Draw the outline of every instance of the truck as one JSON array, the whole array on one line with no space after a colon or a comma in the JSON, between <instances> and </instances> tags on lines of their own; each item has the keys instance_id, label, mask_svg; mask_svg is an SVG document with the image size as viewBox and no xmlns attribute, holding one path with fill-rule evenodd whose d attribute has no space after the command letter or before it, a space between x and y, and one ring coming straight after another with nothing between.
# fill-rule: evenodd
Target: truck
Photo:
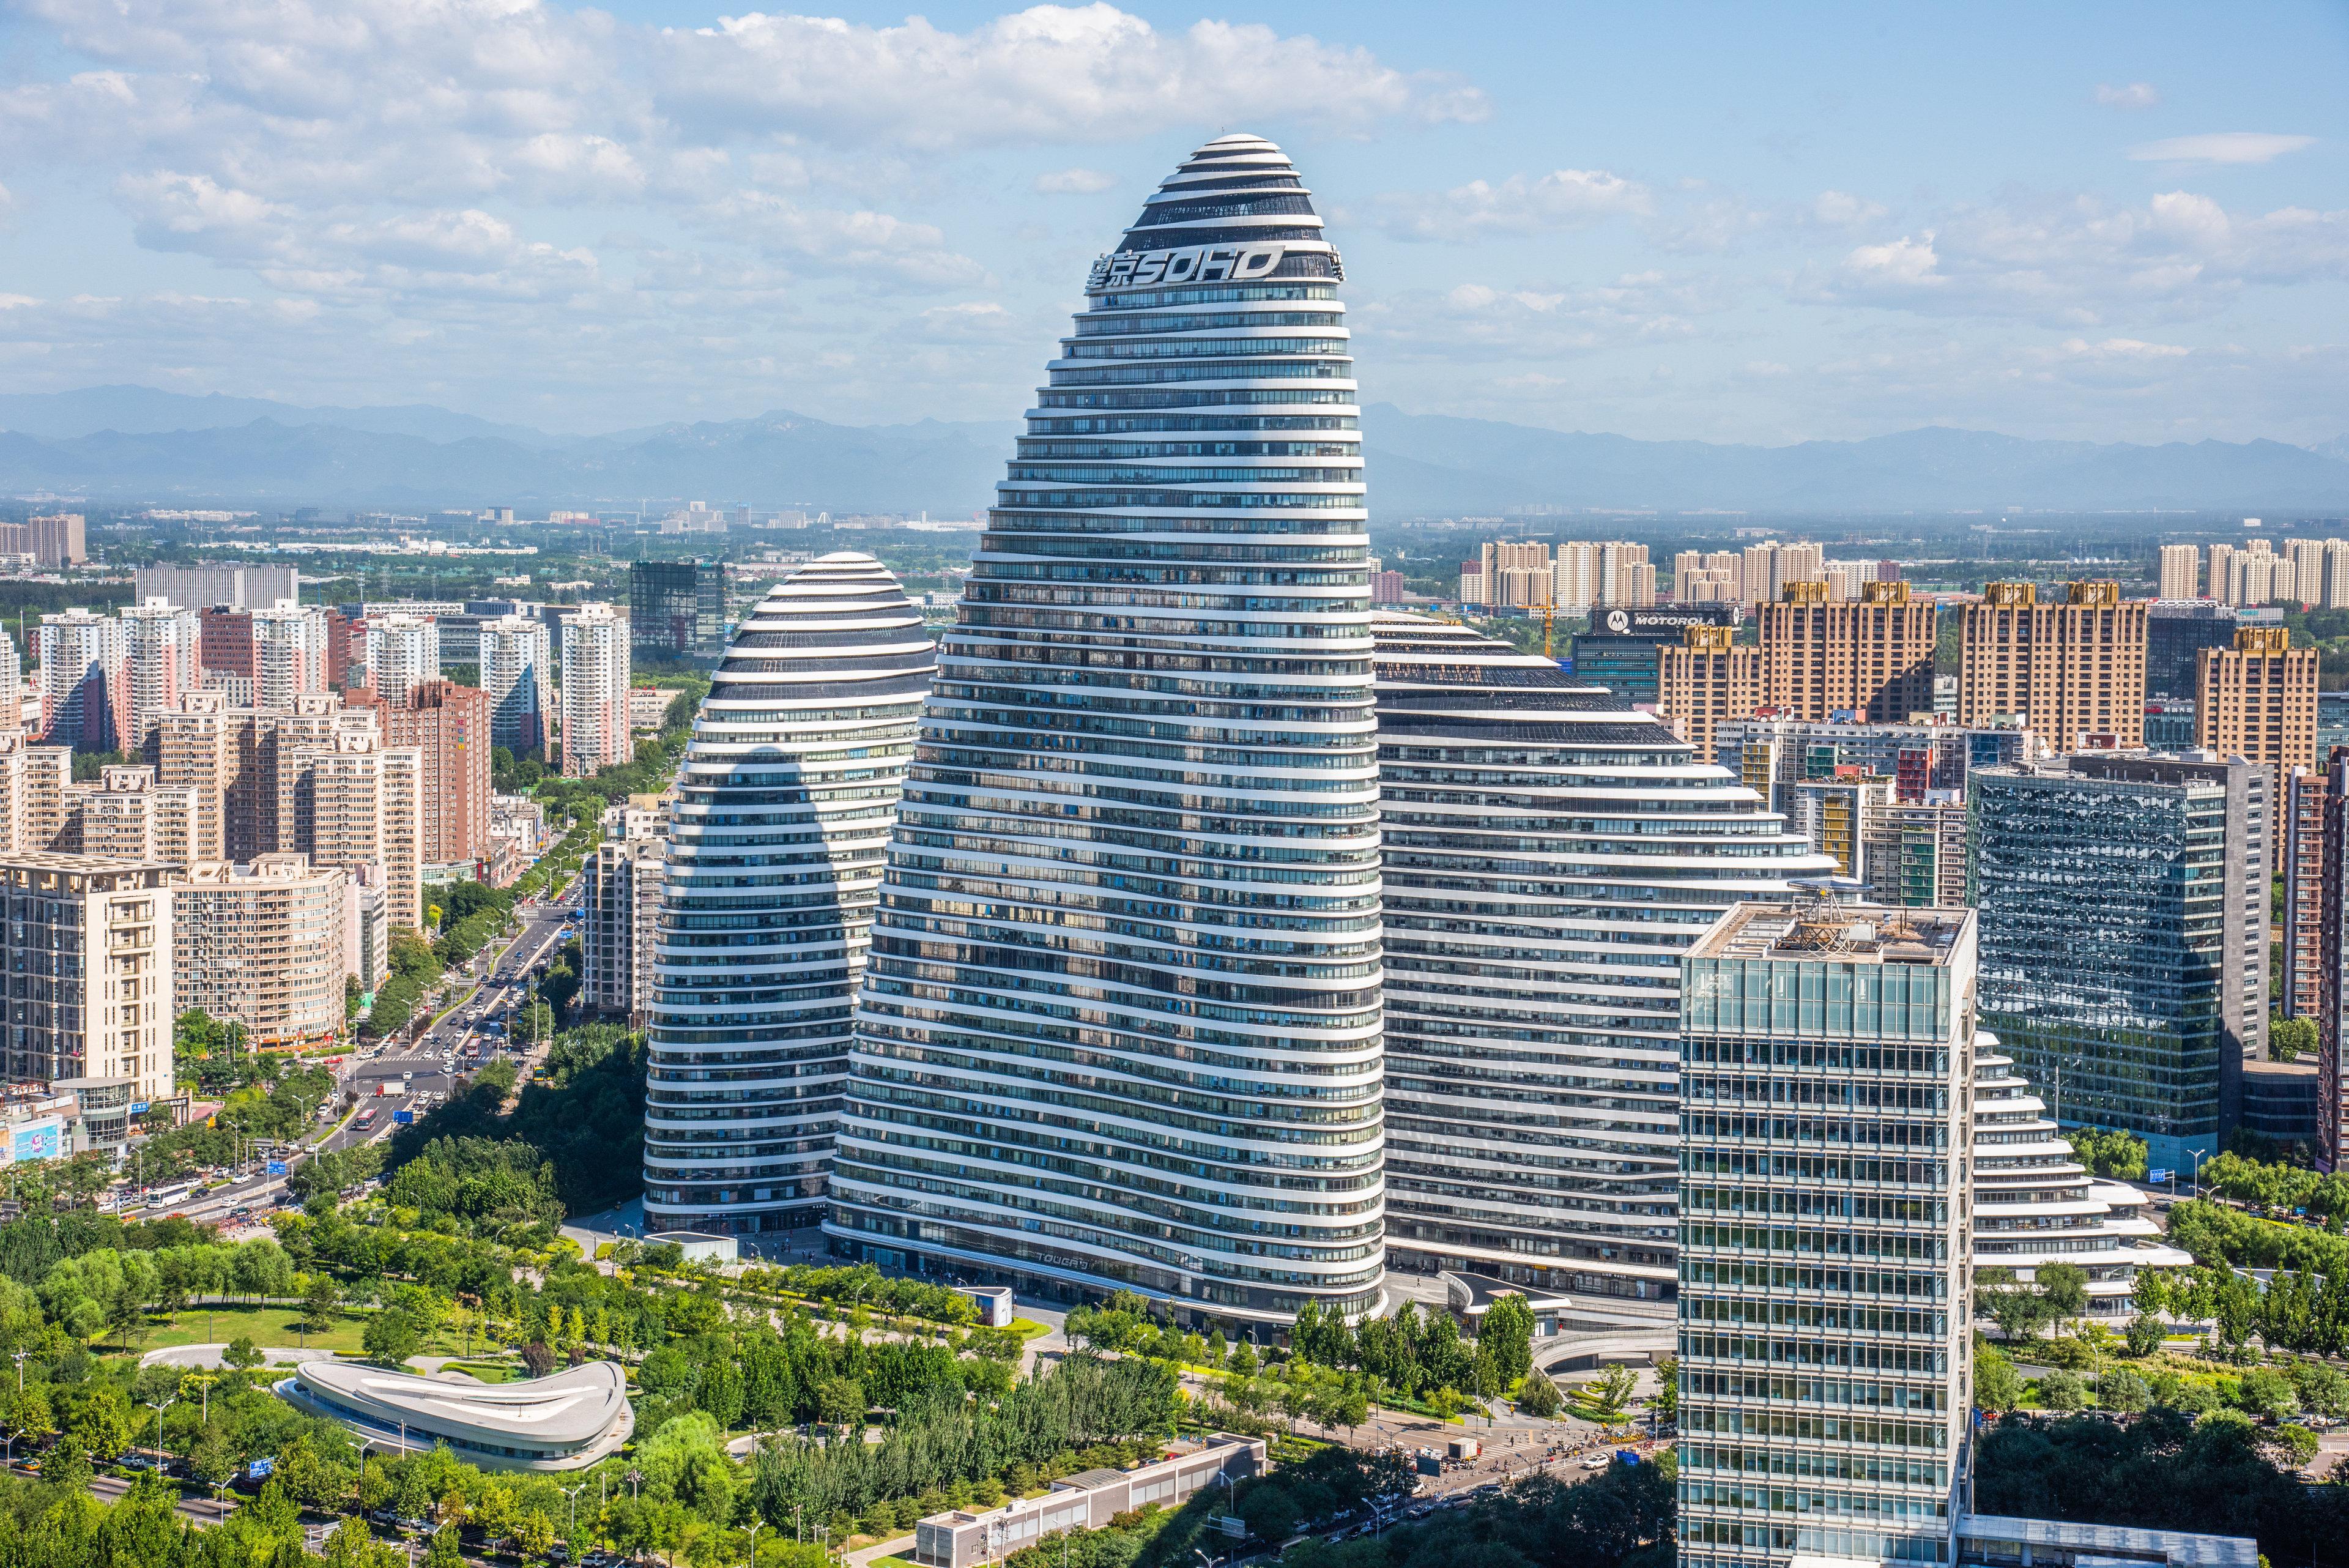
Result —
<instances>
[{"instance_id":1,"label":"truck","mask_svg":"<svg viewBox=\"0 0 2349 1568\"><path fill-rule=\"evenodd\" d=\"M1447 1459L1455 1461L1471 1460L1481 1457L1481 1439L1463 1437L1450 1439L1447 1444Z\"/></svg>"}]
</instances>

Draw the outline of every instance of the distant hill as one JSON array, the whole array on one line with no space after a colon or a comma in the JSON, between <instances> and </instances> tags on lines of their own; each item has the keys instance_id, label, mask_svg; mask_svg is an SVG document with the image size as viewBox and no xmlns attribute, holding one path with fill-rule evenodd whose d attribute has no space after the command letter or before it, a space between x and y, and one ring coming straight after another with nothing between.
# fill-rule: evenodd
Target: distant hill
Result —
<instances>
[{"instance_id":1,"label":"distant hill","mask_svg":"<svg viewBox=\"0 0 2349 1568\"><path fill-rule=\"evenodd\" d=\"M1949 428L1928 428L1858 441L1814 441L1782 447L1638 441L1619 436L1555 431L1489 421L1403 413L1389 404L1365 409L1364 431L1374 509L1385 514L1504 511L1532 504L1673 511L1717 508L1757 512L1878 512L2015 508L2038 510L2254 509L2326 512L2349 510L2349 461L2276 441L2170 443L2158 446L2040 441Z\"/></svg>"},{"instance_id":2,"label":"distant hill","mask_svg":"<svg viewBox=\"0 0 2349 1568\"><path fill-rule=\"evenodd\" d=\"M560 436L424 406L307 410L268 401L115 386L64 394L0 394L0 492L47 491L115 500L241 500L270 504L402 507L612 505L678 497L959 515L988 504L1020 425L1015 421L843 426L783 410L746 420L663 424L599 436ZM1857 441L1814 441L1778 447L1640 440L1404 411L1381 403L1364 410L1371 510L1385 518L1505 512L1536 506L1669 512L1714 509L1764 514L1991 510L2349 512L2349 437L2315 451L2267 441L2138 445L2045 441L1933 427Z\"/></svg>"}]
</instances>

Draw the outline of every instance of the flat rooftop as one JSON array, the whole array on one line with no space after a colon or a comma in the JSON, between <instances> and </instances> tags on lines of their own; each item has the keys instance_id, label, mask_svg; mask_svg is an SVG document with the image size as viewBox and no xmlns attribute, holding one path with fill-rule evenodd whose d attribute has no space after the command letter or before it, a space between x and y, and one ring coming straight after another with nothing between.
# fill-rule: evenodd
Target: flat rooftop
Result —
<instances>
[{"instance_id":1,"label":"flat rooftop","mask_svg":"<svg viewBox=\"0 0 2349 1568\"><path fill-rule=\"evenodd\" d=\"M1736 906L1691 950L1691 957L1945 965L1970 911L1964 909L1898 908L1855 904L1821 897L1784 903L1754 903Z\"/></svg>"}]
</instances>

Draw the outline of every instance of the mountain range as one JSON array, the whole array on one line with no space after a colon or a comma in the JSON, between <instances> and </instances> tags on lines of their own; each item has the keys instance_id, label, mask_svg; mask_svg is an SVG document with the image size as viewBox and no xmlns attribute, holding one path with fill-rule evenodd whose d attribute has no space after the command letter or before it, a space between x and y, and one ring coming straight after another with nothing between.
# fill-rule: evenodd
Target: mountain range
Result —
<instances>
[{"instance_id":1,"label":"mountain range","mask_svg":"<svg viewBox=\"0 0 2349 1568\"><path fill-rule=\"evenodd\" d=\"M611 506L688 497L727 503L963 515L987 505L1019 425L1015 420L849 427L781 410L745 420L672 423L593 436L559 435L423 405L329 409L129 386L0 396L0 492L84 495L97 500L408 508ZM2349 511L2349 436L2313 450L2270 441L2144 445L2046 441L1936 426L1859 441L1765 446L1636 439L1407 412L1382 403L1363 411L1372 512L1389 519L1553 508L1671 512L2243 511L2335 514Z\"/></svg>"}]
</instances>

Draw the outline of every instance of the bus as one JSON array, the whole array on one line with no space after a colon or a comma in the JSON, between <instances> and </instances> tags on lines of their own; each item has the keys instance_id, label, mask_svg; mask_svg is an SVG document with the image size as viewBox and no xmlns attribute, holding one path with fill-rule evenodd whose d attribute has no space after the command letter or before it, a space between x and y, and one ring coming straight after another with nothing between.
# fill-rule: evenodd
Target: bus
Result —
<instances>
[{"instance_id":1,"label":"bus","mask_svg":"<svg viewBox=\"0 0 2349 1568\"><path fill-rule=\"evenodd\" d=\"M150 1190L143 1201L144 1207L162 1207L182 1202L194 1194L199 1185L195 1180L189 1179Z\"/></svg>"}]
</instances>

